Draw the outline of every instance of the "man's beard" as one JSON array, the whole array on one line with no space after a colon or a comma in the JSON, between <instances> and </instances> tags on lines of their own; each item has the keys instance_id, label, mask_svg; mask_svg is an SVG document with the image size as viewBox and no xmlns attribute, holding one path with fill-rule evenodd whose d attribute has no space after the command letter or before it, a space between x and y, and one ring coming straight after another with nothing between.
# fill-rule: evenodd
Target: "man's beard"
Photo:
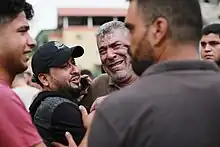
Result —
<instances>
[{"instance_id":1,"label":"man's beard","mask_svg":"<svg viewBox=\"0 0 220 147\"><path fill-rule=\"evenodd\" d=\"M141 76L146 69L154 63L153 61L149 60L143 60L139 61L135 58L132 58L131 64L132 66L132 68L134 72L137 76Z\"/></svg>"},{"instance_id":2,"label":"man's beard","mask_svg":"<svg viewBox=\"0 0 220 147\"><path fill-rule=\"evenodd\" d=\"M78 98L79 98L81 91L81 86L80 85L73 87L69 85L64 85L66 86L59 86L57 90L57 92L58 92L63 95L70 99L75 100Z\"/></svg>"},{"instance_id":3,"label":"man's beard","mask_svg":"<svg viewBox=\"0 0 220 147\"><path fill-rule=\"evenodd\" d=\"M103 68L107 74L111 77L113 81L122 82L125 80L126 80L132 75L131 70L130 59L128 62L127 60L125 57L124 62L126 63L122 63L126 65L124 66L127 66L122 69L117 71L113 71L107 67L105 66L103 66Z\"/></svg>"},{"instance_id":4,"label":"man's beard","mask_svg":"<svg viewBox=\"0 0 220 147\"><path fill-rule=\"evenodd\" d=\"M149 55L153 54L153 50L152 47L150 51L148 48L147 52L148 51L147 55L149 56L148 59L144 59L142 58L141 60L137 59L137 56L136 58L133 54L132 56L131 50L132 49L128 48L128 53L131 58L131 62L132 68L134 72L137 76L141 76L146 69L155 63L153 60L154 59L150 56ZM146 31L143 36L140 42L138 43L137 48L140 49L141 49L142 46L146 47L150 44L148 43L147 45L142 43L144 43L144 40L147 34L147 31ZM141 54L143 53L138 53Z\"/></svg>"},{"instance_id":5,"label":"man's beard","mask_svg":"<svg viewBox=\"0 0 220 147\"><path fill-rule=\"evenodd\" d=\"M131 59L131 65L134 72L137 76L141 76L146 69L153 64L155 63L151 60L142 60L140 61L135 57L131 54L130 47L128 50L128 54L130 55Z\"/></svg>"}]
</instances>

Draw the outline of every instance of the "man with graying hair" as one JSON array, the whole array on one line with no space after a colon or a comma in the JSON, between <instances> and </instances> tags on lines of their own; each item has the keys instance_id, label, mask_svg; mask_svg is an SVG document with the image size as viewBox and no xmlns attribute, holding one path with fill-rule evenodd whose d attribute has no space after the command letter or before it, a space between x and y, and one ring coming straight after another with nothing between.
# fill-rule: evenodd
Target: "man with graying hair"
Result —
<instances>
[{"instance_id":1,"label":"man with graying hair","mask_svg":"<svg viewBox=\"0 0 220 147\"><path fill-rule=\"evenodd\" d=\"M112 92L120 90L120 88L124 87L131 84L138 78L132 69L130 62L130 57L128 53L128 50L130 46L129 35L130 35L128 29L126 28L124 23L119 21L111 21L101 25L96 34L97 44L98 48L103 69L105 70L106 74L103 74L95 79L93 81L87 95L82 102L83 105L87 107L87 109L91 107L92 103L99 97L108 95Z\"/></svg>"}]
</instances>

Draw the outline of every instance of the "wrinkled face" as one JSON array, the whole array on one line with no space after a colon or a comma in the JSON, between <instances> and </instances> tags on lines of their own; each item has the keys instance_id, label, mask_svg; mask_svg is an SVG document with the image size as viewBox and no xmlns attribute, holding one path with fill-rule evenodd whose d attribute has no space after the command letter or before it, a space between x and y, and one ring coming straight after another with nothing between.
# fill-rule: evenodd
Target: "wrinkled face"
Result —
<instances>
[{"instance_id":1,"label":"wrinkled face","mask_svg":"<svg viewBox=\"0 0 220 147\"><path fill-rule=\"evenodd\" d=\"M28 65L27 62L29 58L28 54L30 53L32 48L34 47L36 43L34 39L30 36L28 32L29 28L29 25L24 12L21 12L15 19L8 23L2 24L0 24L0 35L1 33L0 42L0 60L2 68L3 68L7 71L12 74L17 74L22 72L27 69Z\"/></svg>"},{"instance_id":2,"label":"wrinkled face","mask_svg":"<svg viewBox=\"0 0 220 147\"><path fill-rule=\"evenodd\" d=\"M203 35L201 41L201 49L202 57L203 59L212 61L219 62L220 60L220 36L216 34L211 33L207 35Z\"/></svg>"},{"instance_id":3,"label":"wrinkled face","mask_svg":"<svg viewBox=\"0 0 220 147\"><path fill-rule=\"evenodd\" d=\"M43 74L41 75L45 77L40 79L44 79L43 81L41 80L41 83L47 87L48 87L53 91L55 91L62 88L71 88L76 90L81 88L80 81L80 72L75 63L73 59L69 59L68 62L67 62L59 67L56 67L50 68L49 74Z\"/></svg>"},{"instance_id":4,"label":"wrinkled face","mask_svg":"<svg viewBox=\"0 0 220 147\"><path fill-rule=\"evenodd\" d=\"M129 37L130 37L128 33L123 32L120 30L114 30L103 36L99 36L97 37L97 41L98 47L103 68L114 80L119 81L127 79L129 76L130 78L131 70L130 58L128 54L128 49L130 46Z\"/></svg>"},{"instance_id":5,"label":"wrinkled face","mask_svg":"<svg viewBox=\"0 0 220 147\"><path fill-rule=\"evenodd\" d=\"M146 18L145 20L147 14L140 9L137 5L137 0L132 0L130 3L127 14L125 22L127 27L130 31L131 35L131 42L130 53L132 58L137 60L138 61L144 60L147 61L157 62L161 55L164 51L162 46L164 45L166 40L166 36L168 32L168 24L166 19L162 17L159 17L153 21L153 22L149 19L148 23Z\"/></svg>"}]
</instances>

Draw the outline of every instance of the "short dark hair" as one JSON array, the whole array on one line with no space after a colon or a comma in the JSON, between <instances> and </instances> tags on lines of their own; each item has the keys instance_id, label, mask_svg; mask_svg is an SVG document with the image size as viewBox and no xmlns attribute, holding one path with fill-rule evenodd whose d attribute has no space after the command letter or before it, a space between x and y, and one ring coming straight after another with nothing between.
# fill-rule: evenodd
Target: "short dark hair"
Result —
<instances>
[{"instance_id":1,"label":"short dark hair","mask_svg":"<svg viewBox=\"0 0 220 147\"><path fill-rule=\"evenodd\" d=\"M201 35L207 35L211 33L219 35L220 38L220 24L214 23L215 24L211 24L207 25L203 28L201 33L203 34Z\"/></svg>"},{"instance_id":2,"label":"short dark hair","mask_svg":"<svg viewBox=\"0 0 220 147\"><path fill-rule=\"evenodd\" d=\"M203 24L200 5L198 1L199 0L136 0L137 2L137 6L142 14L144 14L142 17L146 23L146 27L149 23L153 23L158 17L162 17L166 19L168 21L169 27L169 34L172 39L179 42L189 42L196 41L198 44L201 36L201 31ZM127 1L131 1L133 0L129 0Z\"/></svg>"},{"instance_id":3,"label":"short dark hair","mask_svg":"<svg viewBox=\"0 0 220 147\"><path fill-rule=\"evenodd\" d=\"M82 69L81 71L81 75L85 75L83 74L88 75L92 77L93 77L93 75L91 71L87 69Z\"/></svg>"},{"instance_id":4,"label":"short dark hair","mask_svg":"<svg viewBox=\"0 0 220 147\"><path fill-rule=\"evenodd\" d=\"M15 18L16 18L18 14L24 11L25 14L27 19L30 20L32 19L34 15L34 11L32 5L28 3L24 0L1 0L0 3L0 24L2 24L7 23L11 21Z\"/></svg>"}]
</instances>

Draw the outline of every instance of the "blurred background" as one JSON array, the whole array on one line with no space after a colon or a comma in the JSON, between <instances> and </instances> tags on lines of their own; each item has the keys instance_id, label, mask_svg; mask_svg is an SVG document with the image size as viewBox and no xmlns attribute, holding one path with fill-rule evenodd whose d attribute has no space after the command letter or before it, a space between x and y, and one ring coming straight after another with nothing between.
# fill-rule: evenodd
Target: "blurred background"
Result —
<instances>
[{"instance_id":1,"label":"blurred background","mask_svg":"<svg viewBox=\"0 0 220 147\"><path fill-rule=\"evenodd\" d=\"M35 16L30 22L31 28L30 33L36 40L39 46L46 42L53 40L60 41L68 46L81 45L85 48L85 53L83 57L79 58L76 62L80 69L87 69L91 71L95 77L101 74L101 65L98 51L96 43L95 35L97 28L104 23L113 20L117 20L124 21L128 5L128 1L127 3L126 0L26 0L32 4L35 11ZM220 0L200 0L204 23L204 25L216 22L220 23ZM33 49L33 53L36 51L37 47ZM31 71L31 67L27 70Z\"/></svg>"}]
</instances>

